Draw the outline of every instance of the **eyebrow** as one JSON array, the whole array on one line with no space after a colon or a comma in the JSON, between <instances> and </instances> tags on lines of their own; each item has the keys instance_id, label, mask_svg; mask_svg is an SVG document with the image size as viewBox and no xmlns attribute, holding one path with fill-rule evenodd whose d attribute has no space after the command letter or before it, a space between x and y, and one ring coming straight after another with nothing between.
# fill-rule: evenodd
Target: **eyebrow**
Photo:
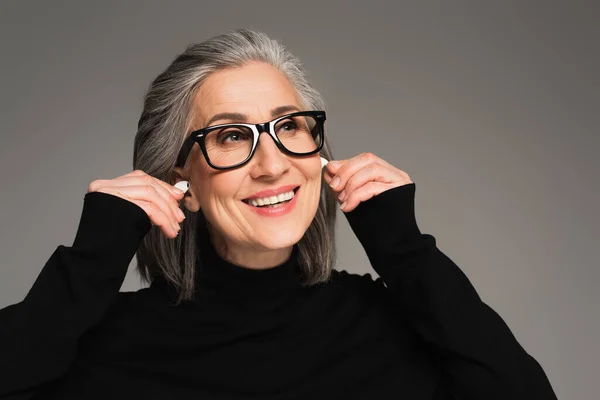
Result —
<instances>
[{"instance_id":1,"label":"eyebrow","mask_svg":"<svg viewBox=\"0 0 600 400\"><path fill-rule=\"evenodd\" d=\"M215 121L222 120L227 120L233 122L246 122L248 119L248 115L241 113L233 113L225 112L223 113L219 113L210 118L206 125L208 127L212 125ZM271 110L271 116L274 118L289 112L300 111L299 108L293 105L286 105L277 107Z\"/></svg>"}]
</instances>

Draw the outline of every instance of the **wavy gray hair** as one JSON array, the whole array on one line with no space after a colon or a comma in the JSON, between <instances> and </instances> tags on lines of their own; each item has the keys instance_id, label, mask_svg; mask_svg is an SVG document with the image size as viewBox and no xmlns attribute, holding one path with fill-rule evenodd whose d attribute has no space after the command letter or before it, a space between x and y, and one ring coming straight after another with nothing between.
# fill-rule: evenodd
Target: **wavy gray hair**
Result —
<instances>
[{"instance_id":1,"label":"wavy gray hair","mask_svg":"<svg viewBox=\"0 0 600 400\"><path fill-rule=\"evenodd\" d=\"M279 69L289 80L297 91L302 107L308 110L326 110L323 98L307 81L305 72L299 60L289 52L286 47L261 32L244 29L240 29L217 36L197 44L189 45L150 85L144 99L143 108L134 142L133 168L141 170L156 178L172 184L173 170L177 155L185 138L184 133L189 133L192 125L192 101L195 91L211 73L222 69L241 66L254 61L265 62ZM174 239L165 238L158 226L153 226L136 251L137 270L143 282L151 283L158 278L163 279L179 293L177 303L194 298L198 240L207 240L206 231L197 233L198 227L206 227L206 221L202 212L192 213L181 207L186 216L178 236ZM336 201L331 192L325 189L326 184L322 182L321 199L314 219L298 244L300 261L303 275L303 285L312 285L329 280L336 258L335 237ZM333 159L327 136L321 154L325 159Z\"/></svg>"}]
</instances>

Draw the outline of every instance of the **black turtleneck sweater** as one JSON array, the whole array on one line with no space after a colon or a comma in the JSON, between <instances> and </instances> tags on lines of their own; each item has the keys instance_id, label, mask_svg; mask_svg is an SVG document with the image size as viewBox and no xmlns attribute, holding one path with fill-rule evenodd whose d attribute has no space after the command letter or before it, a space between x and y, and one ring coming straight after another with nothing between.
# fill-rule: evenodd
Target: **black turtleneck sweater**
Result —
<instances>
[{"instance_id":1,"label":"black turtleneck sweater","mask_svg":"<svg viewBox=\"0 0 600 400\"><path fill-rule=\"evenodd\" d=\"M380 278L334 270L330 282L306 288L300 285L296 246L287 262L271 269L253 270L234 265L220 258L209 243L201 245L197 292L195 299L173 307L173 295L159 282L136 292L118 292L130 262L152 223L140 207L116 196L98 192L86 193L80 224L72 247L58 246L23 301L0 310L0 399L297 399L528 399L557 399L541 366L522 348L500 316L483 302L463 272L437 248L434 236L421 233L415 221L414 206L415 183L388 190L363 203L345 215Z\"/></svg>"}]
</instances>

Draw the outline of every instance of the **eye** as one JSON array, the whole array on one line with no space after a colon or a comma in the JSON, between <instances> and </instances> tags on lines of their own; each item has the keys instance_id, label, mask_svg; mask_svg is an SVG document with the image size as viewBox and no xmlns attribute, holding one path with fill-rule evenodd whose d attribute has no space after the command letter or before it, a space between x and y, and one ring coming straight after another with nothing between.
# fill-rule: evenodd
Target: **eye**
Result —
<instances>
[{"instance_id":1,"label":"eye","mask_svg":"<svg viewBox=\"0 0 600 400\"><path fill-rule=\"evenodd\" d=\"M219 144L223 144L243 142L243 141L252 140L252 135L246 131L238 128L228 128L230 129L223 130L219 132L217 138Z\"/></svg>"},{"instance_id":2,"label":"eye","mask_svg":"<svg viewBox=\"0 0 600 400\"><path fill-rule=\"evenodd\" d=\"M284 122L282 126L281 127L282 129L290 131L288 130L291 130L296 129L297 126L295 122L290 120L285 122Z\"/></svg>"},{"instance_id":3,"label":"eye","mask_svg":"<svg viewBox=\"0 0 600 400\"><path fill-rule=\"evenodd\" d=\"M288 120L280 121L276 126L276 131L278 135L281 134L286 134L295 132L298 128L298 124L294 120L290 119L286 119Z\"/></svg>"}]
</instances>

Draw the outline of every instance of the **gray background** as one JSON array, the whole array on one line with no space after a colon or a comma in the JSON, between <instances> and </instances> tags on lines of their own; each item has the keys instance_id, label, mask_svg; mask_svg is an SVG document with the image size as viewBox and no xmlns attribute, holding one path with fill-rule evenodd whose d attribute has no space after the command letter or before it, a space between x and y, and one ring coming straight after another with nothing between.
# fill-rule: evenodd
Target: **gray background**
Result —
<instances>
[{"instance_id":1,"label":"gray background","mask_svg":"<svg viewBox=\"0 0 600 400\"><path fill-rule=\"evenodd\" d=\"M133 141L143 95L151 80L187 45L237 27L259 28L284 43L304 62L313 84L323 93L328 105L328 132L337 158L347 158L368 150L407 172L416 183L416 214L422 231L436 236L439 248L462 268L484 300L502 316L524 348L542 364L560 399L597 399L598 360L600 355L598 231L599 178L598 99L600 16L595 2L502 1L404 2L392 5L370 1L364 6L327 2L208 2L201 1L57 2L3 1L0 6L0 113L2 188L0 308L21 300L58 244L72 245L88 184L95 179L110 179L131 171ZM358 241L340 212L338 269L374 274ZM141 286L131 270L122 290L135 290Z\"/></svg>"}]
</instances>

